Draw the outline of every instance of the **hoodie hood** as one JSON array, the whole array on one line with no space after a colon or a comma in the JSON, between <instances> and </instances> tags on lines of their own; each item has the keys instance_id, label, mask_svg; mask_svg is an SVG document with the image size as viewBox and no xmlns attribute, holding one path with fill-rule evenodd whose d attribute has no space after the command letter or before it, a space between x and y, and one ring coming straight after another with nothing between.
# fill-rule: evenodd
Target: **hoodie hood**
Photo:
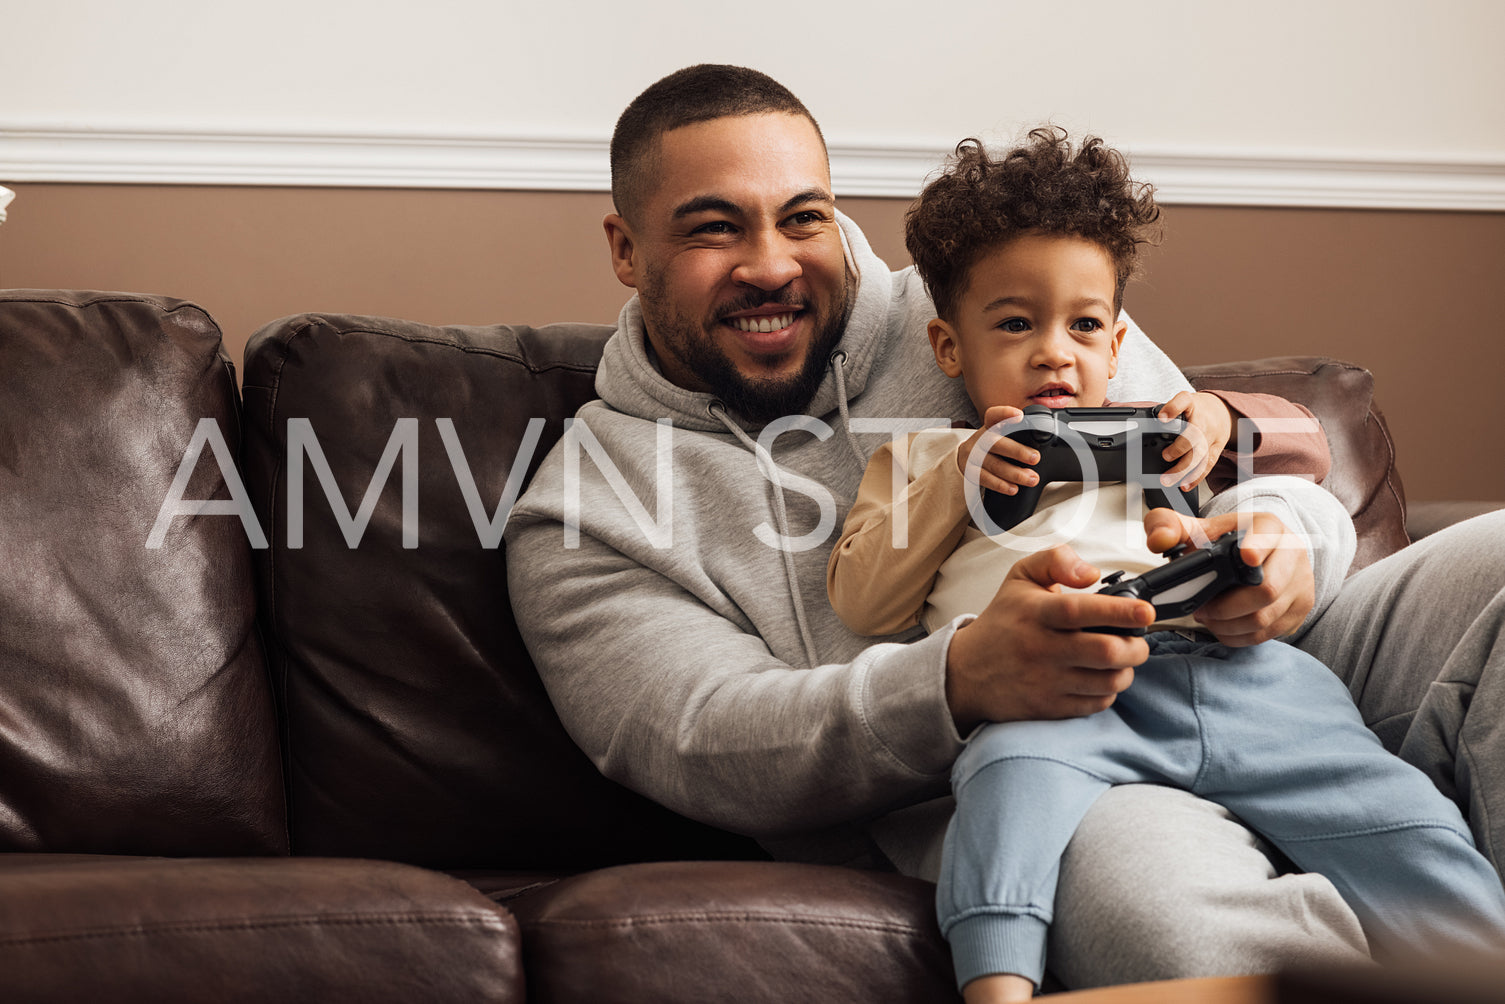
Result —
<instances>
[{"instance_id":1,"label":"hoodie hood","mask_svg":"<svg viewBox=\"0 0 1505 1004\"><path fill-rule=\"evenodd\" d=\"M686 390L668 381L649 358L639 295L634 294L620 312L616 333L607 341L596 380L596 391L607 404L623 413L651 420L670 418L678 428L700 431L725 431L727 422L713 414L711 406L719 401L712 393ZM832 354L844 353L842 381L836 380L830 365L804 414L819 416L835 411L863 390L876 358L888 342L893 281L887 265L876 255L858 227L840 211L836 212L848 269L856 277L855 288L843 335ZM725 417L745 430L761 427L723 409Z\"/></svg>"}]
</instances>

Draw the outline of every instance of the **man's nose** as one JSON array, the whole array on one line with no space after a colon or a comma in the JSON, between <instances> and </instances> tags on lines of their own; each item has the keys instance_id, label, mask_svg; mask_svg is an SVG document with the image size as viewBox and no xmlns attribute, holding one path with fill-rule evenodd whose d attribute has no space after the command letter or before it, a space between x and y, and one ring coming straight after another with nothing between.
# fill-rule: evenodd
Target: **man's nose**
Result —
<instances>
[{"instance_id":1,"label":"man's nose","mask_svg":"<svg viewBox=\"0 0 1505 1004\"><path fill-rule=\"evenodd\" d=\"M744 245L744 253L731 274L734 281L766 290L780 289L801 275L802 269L793 244L777 231L756 236Z\"/></svg>"}]
</instances>

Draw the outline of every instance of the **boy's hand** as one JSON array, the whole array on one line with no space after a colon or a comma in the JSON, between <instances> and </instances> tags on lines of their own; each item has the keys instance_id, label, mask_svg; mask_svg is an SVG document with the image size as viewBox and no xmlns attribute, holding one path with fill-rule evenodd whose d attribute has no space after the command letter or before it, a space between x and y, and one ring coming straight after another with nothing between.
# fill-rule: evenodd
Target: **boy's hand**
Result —
<instances>
[{"instance_id":1,"label":"boy's hand","mask_svg":"<svg viewBox=\"0 0 1505 1004\"><path fill-rule=\"evenodd\" d=\"M1182 391L1161 408L1157 418L1163 421L1181 416L1189 426L1162 454L1163 458L1175 462L1170 470L1162 474L1162 484L1168 487L1179 483L1181 491L1190 491L1202 482L1222 453L1232 434L1232 416L1226 404L1218 397L1208 393Z\"/></svg>"},{"instance_id":2,"label":"boy's hand","mask_svg":"<svg viewBox=\"0 0 1505 1004\"><path fill-rule=\"evenodd\" d=\"M1225 645L1242 647L1277 638L1297 630L1315 604L1315 584L1306 546L1271 513L1255 512L1239 552L1246 563L1263 569L1263 582L1259 585L1234 587L1206 604L1192 616ZM1144 519L1149 549L1160 554L1184 542L1197 548L1239 527L1240 513L1229 513L1197 520L1163 508L1149 510Z\"/></svg>"},{"instance_id":3,"label":"boy's hand","mask_svg":"<svg viewBox=\"0 0 1505 1004\"><path fill-rule=\"evenodd\" d=\"M1040 458L1038 451L1002 435L994 428L1001 423L1022 418L1022 409L1005 405L989 407L983 417L983 426L959 446L956 456L958 468L969 482L1007 495L1017 494L1017 485L1034 485L1038 480L1038 474L1023 465L1036 464ZM981 457L981 466L976 462Z\"/></svg>"},{"instance_id":4,"label":"boy's hand","mask_svg":"<svg viewBox=\"0 0 1505 1004\"><path fill-rule=\"evenodd\" d=\"M1026 557L1014 565L991 602L976 619L955 631L947 653L946 697L960 734L964 735L981 722L1081 717L1105 709L1133 682L1133 667L1148 659L1149 649L1143 638L1081 630L1101 626L1146 627L1154 618L1153 606L1142 600L1089 593L1062 593L1061 585L1086 589L1098 580L1099 571L1081 560L1069 546L1064 545Z\"/></svg>"}]
</instances>

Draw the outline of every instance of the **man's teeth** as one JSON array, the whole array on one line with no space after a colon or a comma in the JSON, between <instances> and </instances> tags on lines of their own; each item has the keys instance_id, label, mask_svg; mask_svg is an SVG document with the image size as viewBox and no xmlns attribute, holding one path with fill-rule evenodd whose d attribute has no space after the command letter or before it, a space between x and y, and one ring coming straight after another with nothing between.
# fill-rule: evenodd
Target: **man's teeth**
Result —
<instances>
[{"instance_id":1,"label":"man's teeth","mask_svg":"<svg viewBox=\"0 0 1505 1004\"><path fill-rule=\"evenodd\" d=\"M780 330L792 324L794 319L794 313L771 315L759 317L734 317L729 319L730 323L741 331L764 333Z\"/></svg>"}]
</instances>

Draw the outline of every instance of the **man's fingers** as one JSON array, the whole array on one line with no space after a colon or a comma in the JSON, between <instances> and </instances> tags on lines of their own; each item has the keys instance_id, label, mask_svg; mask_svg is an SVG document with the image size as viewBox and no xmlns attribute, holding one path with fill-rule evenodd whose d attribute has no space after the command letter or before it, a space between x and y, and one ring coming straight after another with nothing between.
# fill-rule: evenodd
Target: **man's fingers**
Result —
<instances>
[{"instance_id":1,"label":"man's fingers","mask_svg":"<svg viewBox=\"0 0 1505 1004\"><path fill-rule=\"evenodd\" d=\"M1125 690L1132 684L1135 672L1131 665L1123 668L1099 669L1078 668L1067 671L1065 678L1068 696L1087 698L1112 698Z\"/></svg>"},{"instance_id":2,"label":"man's fingers","mask_svg":"<svg viewBox=\"0 0 1505 1004\"><path fill-rule=\"evenodd\" d=\"M1060 631L1080 631L1097 627L1144 628L1154 621L1154 607L1146 601L1123 596L1108 596L1091 593L1061 595L1059 602L1053 603L1041 611L1042 624L1049 629ZM1138 664L1125 662L1115 655L1104 655L1091 659L1075 659L1071 661L1102 668L1118 665ZM1122 636L1088 631L1094 643L1107 639L1118 639Z\"/></svg>"}]
</instances>

